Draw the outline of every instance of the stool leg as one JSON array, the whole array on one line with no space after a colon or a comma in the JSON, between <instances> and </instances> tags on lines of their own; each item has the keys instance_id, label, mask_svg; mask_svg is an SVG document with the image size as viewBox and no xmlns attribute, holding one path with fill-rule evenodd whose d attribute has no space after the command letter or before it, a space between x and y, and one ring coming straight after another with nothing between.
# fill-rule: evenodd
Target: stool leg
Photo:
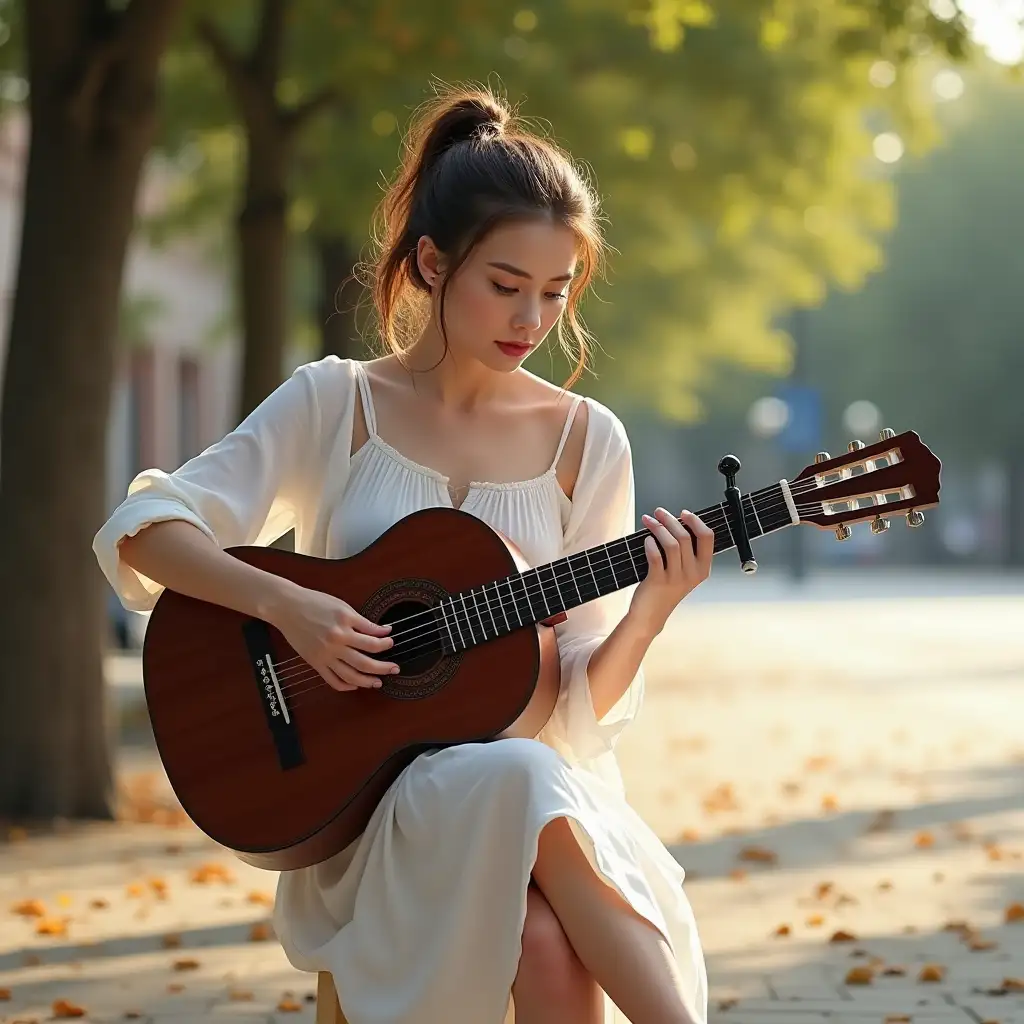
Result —
<instances>
[{"instance_id":1,"label":"stool leg","mask_svg":"<svg viewBox=\"0 0 1024 1024\"><path fill-rule=\"evenodd\" d=\"M333 978L329 972L318 972L317 981L317 1001L316 1024L348 1024L341 1008Z\"/></svg>"}]
</instances>

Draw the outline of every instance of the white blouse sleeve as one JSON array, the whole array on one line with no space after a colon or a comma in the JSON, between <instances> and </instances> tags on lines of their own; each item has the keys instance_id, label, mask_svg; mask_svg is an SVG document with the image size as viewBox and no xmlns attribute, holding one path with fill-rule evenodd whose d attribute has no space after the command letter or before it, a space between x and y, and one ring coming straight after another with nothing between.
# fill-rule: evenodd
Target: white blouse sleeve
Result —
<instances>
[{"instance_id":1,"label":"white blouse sleeve","mask_svg":"<svg viewBox=\"0 0 1024 1024\"><path fill-rule=\"evenodd\" d=\"M561 672L560 694L553 714L544 732L552 738L567 743L575 757L588 760L611 750L618 733L635 717L641 705L644 686L643 670L639 671L614 707L599 721L595 713L587 671L589 659L628 611L635 585L604 596L567 612L567 620L555 627L560 652ZM567 555L634 533L635 497L631 451L625 428L614 414L599 403L589 400L588 437L573 495L571 511L564 538L563 554Z\"/></svg>"},{"instance_id":2,"label":"white blouse sleeve","mask_svg":"<svg viewBox=\"0 0 1024 1024\"><path fill-rule=\"evenodd\" d=\"M127 496L96 535L92 546L103 572L126 608L145 612L153 607L163 587L124 563L119 557L119 543L152 523L179 519L192 523L221 547L269 543L296 525L313 486L319 447L319 412L315 385L308 365L300 367L229 434L170 474L154 468L140 473L130 484Z\"/></svg>"}]
</instances>

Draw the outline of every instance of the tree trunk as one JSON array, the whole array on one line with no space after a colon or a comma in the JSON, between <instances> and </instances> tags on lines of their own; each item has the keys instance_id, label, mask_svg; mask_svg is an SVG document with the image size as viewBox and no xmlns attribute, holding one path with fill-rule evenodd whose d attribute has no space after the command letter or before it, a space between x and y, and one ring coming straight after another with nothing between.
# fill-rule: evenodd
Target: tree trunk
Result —
<instances>
[{"instance_id":1,"label":"tree trunk","mask_svg":"<svg viewBox=\"0 0 1024 1024\"><path fill-rule=\"evenodd\" d=\"M265 165L263 170L251 175L244 207L239 217L237 236L244 345L241 389L238 416L239 422L277 387L282 380L287 318L287 250L286 199L283 167L278 180L271 181ZM270 157L275 165L280 163L281 151L274 152L273 142L261 146L250 137L250 164L256 165Z\"/></svg>"},{"instance_id":2,"label":"tree trunk","mask_svg":"<svg viewBox=\"0 0 1024 1024\"><path fill-rule=\"evenodd\" d=\"M176 0L138 2L101 20L90 17L96 6L86 0L74 5L32 1L26 8L31 96L31 137L23 200L21 241L0 420L0 584L4 608L0 620L0 691L7 713L0 717L0 815L9 819L108 818L113 814L112 771L102 660L105 601L90 541L105 518L105 451L122 274L142 166L155 129L156 69L179 6Z\"/></svg>"},{"instance_id":3,"label":"tree trunk","mask_svg":"<svg viewBox=\"0 0 1024 1024\"><path fill-rule=\"evenodd\" d=\"M317 319L321 334L321 357L333 354L343 358L361 358L365 353L366 347L360 334L357 316L357 306L364 293L361 285L352 277L359 256L347 236L333 235L324 237L318 235L315 242L318 260L319 280Z\"/></svg>"}]
</instances>

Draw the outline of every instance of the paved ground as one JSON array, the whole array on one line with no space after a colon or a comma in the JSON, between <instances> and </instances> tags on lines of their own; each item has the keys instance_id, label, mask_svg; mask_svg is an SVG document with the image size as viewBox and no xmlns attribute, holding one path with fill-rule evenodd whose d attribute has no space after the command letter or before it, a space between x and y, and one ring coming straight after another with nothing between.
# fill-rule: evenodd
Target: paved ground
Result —
<instances>
[{"instance_id":1,"label":"paved ground","mask_svg":"<svg viewBox=\"0 0 1024 1024\"><path fill-rule=\"evenodd\" d=\"M651 649L646 710L619 747L631 798L691 873L688 884L708 954L714 1022L740 1024L1024 1022L1024 633L1024 597L1008 588L991 597L980 591L931 599L908 592L889 600L774 600L764 603L694 602ZM161 807L162 783L147 749L126 750L122 770L132 815L159 822L70 830L55 837L13 837L0 851L0 998L0 1016L9 1021L44 1020L81 1009L86 1020L150 1019L161 1022L312 1020L313 978L292 971L266 928L274 877L237 863ZM111 663L124 694L131 694L131 662Z\"/></svg>"}]
</instances>

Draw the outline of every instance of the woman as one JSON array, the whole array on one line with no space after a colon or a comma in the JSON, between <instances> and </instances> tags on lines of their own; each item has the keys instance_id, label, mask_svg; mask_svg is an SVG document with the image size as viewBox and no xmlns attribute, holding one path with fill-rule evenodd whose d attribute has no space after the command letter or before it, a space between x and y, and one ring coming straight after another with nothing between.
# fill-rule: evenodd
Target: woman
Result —
<instances>
[{"instance_id":1,"label":"woman","mask_svg":"<svg viewBox=\"0 0 1024 1024\"><path fill-rule=\"evenodd\" d=\"M322 557L350 557L416 508L460 506L507 535L535 565L634 531L632 456L622 423L607 407L550 385L520 365L554 328L567 327L578 359L573 384L585 365L588 346L575 310L602 254L595 199L566 153L518 126L506 106L487 90L451 90L423 109L413 129L400 175L382 203L383 244L371 283L381 336L391 353L366 363L330 358L301 367L233 432L174 473L141 473L94 542L99 562L127 608L151 608L162 586L269 621L338 693L380 685L392 639L342 600L288 583L223 554L225 546L268 542L294 526L297 550ZM641 703L643 655L679 601L709 574L714 533L687 511L680 521L662 509L646 517L648 574L639 585L572 610L557 629L562 681L556 710L538 737L457 746L419 756L390 788L362 837L325 864L280 875L275 926L290 961L301 970L330 970L351 1024L494 1024L513 1015L520 1024L592 1024L615 1019L615 1005L634 1024L704 1024L707 1002L703 957L678 865L625 801L612 743Z\"/></svg>"}]
</instances>

